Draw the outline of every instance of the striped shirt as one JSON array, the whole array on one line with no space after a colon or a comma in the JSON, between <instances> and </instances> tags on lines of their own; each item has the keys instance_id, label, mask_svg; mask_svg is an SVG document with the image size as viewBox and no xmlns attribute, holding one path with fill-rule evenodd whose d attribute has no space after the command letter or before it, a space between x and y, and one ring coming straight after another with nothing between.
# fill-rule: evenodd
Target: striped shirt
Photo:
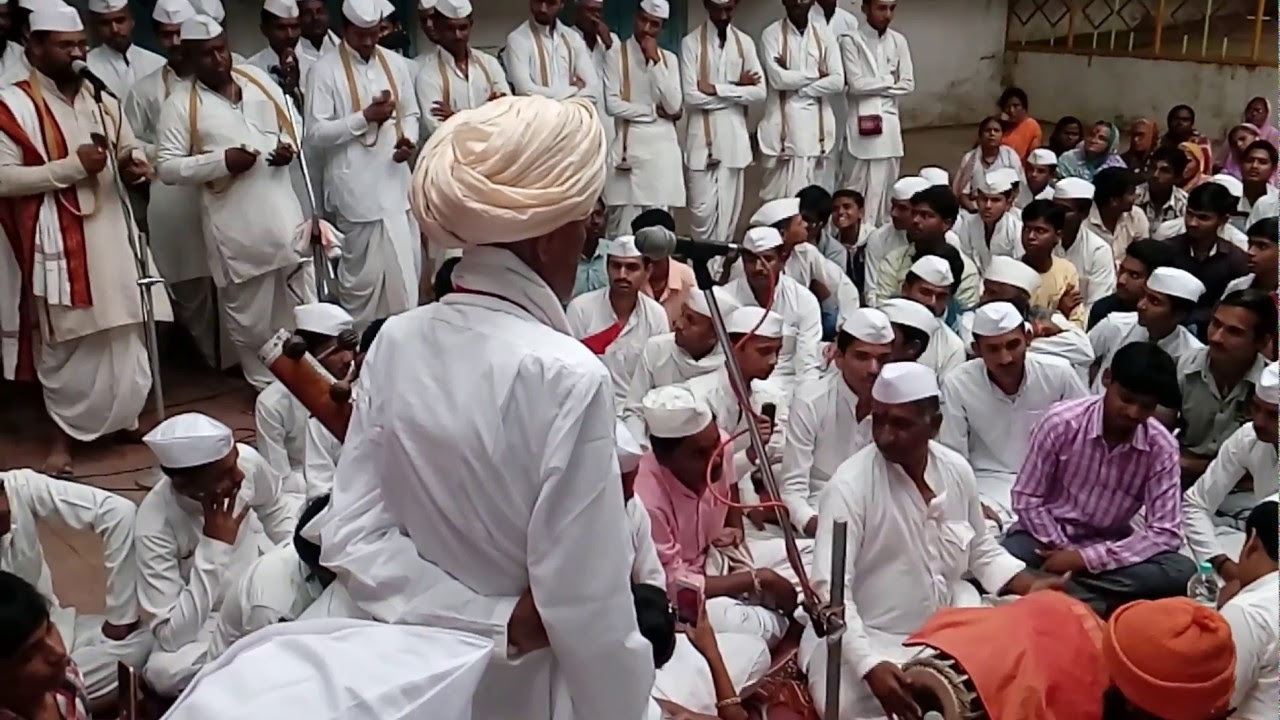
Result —
<instances>
[{"instance_id":1,"label":"striped shirt","mask_svg":"<svg viewBox=\"0 0 1280 720\"><path fill-rule=\"evenodd\" d=\"M1021 529L1051 548L1079 550L1089 572L1100 572L1138 564L1161 552L1178 550L1184 542L1181 527L1181 501L1179 447L1175 438L1153 418L1137 429L1130 441L1109 449L1102 436L1103 398L1098 396L1053 405L1033 431L1028 454L1012 490L1012 505L1018 521L1014 529ZM1146 507L1145 527L1135 530L1132 523L1137 510Z\"/></svg>"}]
</instances>

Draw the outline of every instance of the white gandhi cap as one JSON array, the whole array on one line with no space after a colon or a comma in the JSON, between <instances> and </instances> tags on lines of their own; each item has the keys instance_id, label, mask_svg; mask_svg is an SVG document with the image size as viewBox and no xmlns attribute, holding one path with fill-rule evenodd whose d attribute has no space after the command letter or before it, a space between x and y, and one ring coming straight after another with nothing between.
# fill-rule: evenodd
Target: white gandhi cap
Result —
<instances>
[{"instance_id":1,"label":"white gandhi cap","mask_svg":"<svg viewBox=\"0 0 1280 720\"><path fill-rule=\"evenodd\" d=\"M668 0L642 0L640 4L640 9L647 14L656 18L664 20L668 19L670 14L670 5Z\"/></svg>"},{"instance_id":2,"label":"white gandhi cap","mask_svg":"<svg viewBox=\"0 0 1280 720\"><path fill-rule=\"evenodd\" d=\"M800 214L800 202L798 198L783 198L764 203L752 216L749 221L750 226L771 226Z\"/></svg>"},{"instance_id":3,"label":"white gandhi cap","mask_svg":"<svg viewBox=\"0 0 1280 720\"><path fill-rule=\"evenodd\" d=\"M1266 366L1263 370L1255 392L1258 399L1265 403L1273 405L1280 404L1280 364L1273 362Z\"/></svg>"},{"instance_id":4,"label":"white gandhi cap","mask_svg":"<svg viewBox=\"0 0 1280 720\"><path fill-rule=\"evenodd\" d=\"M921 364L913 362L895 362L884 365L873 387L872 394L873 399L879 402L889 404L905 404L932 397L938 397L940 393L935 371Z\"/></svg>"},{"instance_id":5,"label":"white gandhi cap","mask_svg":"<svg viewBox=\"0 0 1280 720\"><path fill-rule=\"evenodd\" d=\"M84 27L78 12L60 0L47 0L44 3L34 8L30 17L30 30L34 31L57 32L78 32L83 31Z\"/></svg>"},{"instance_id":6,"label":"white gandhi cap","mask_svg":"<svg viewBox=\"0 0 1280 720\"><path fill-rule=\"evenodd\" d=\"M950 287L954 282L954 277L950 265L944 258L934 255L925 255L916 261L910 268L910 273L931 284L942 287Z\"/></svg>"},{"instance_id":7,"label":"white gandhi cap","mask_svg":"<svg viewBox=\"0 0 1280 720\"><path fill-rule=\"evenodd\" d=\"M1206 289L1202 282L1190 273L1184 270L1167 266L1158 268L1152 272L1147 281L1147 288L1155 292L1188 300L1193 302L1198 301Z\"/></svg>"},{"instance_id":8,"label":"white gandhi cap","mask_svg":"<svg viewBox=\"0 0 1280 720\"><path fill-rule=\"evenodd\" d=\"M1028 157L1028 164L1038 166L1056 166L1058 163L1058 157L1053 151L1047 148L1037 148L1030 153Z\"/></svg>"},{"instance_id":9,"label":"white gandhi cap","mask_svg":"<svg viewBox=\"0 0 1280 720\"><path fill-rule=\"evenodd\" d=\"M916 328L930 335L938 329L938 320L931 310L922 304L908 298L892 298L882 303L880 308L892 323Z\"/></svg>"},{"instance_id":10,"label":"white gandhi cap","mask_svg":"<svg viewBox=\"0 0 1280 720\"><path fill-rule=\"evenodd\" d=\"M1054 187L1054 200L1064 199L1071 200L1085 199L1092 200L1095 192L1095 186L1088 181L1081 178L1070 177L1059 180Z\"/></svg>"},{"instance_id":11,"label":"white gandhi cap","mask_svg":"<svg viewBox=\"0 0 1280 720\"><path fill-rule=\"evenodd\" d=\"M204 41L214 39L223 33L222 28L216 20L206 15L194 15L183 22L180 31L180 41Z\"/></svg>"},{"instance_id":12,"label":"white gandhi cap","mask_svg":"<svg viewBox=\"0 0 1280 720\"><path fill-rule=\"evenodd\" d=\"M419 0L418 5L419 9L424 11L433 10L437 4L437 0Z\"/></svg>"},{"instance_id":13,"label":"white gandhi cap","mask_svg":"<svg viewBox=\"0 0 1280 720\"><path fill-rule=\"evenodd\" d=\"M973 336L993 337L1025 328L1026 323L1024 318L1014 305L1007 302L999 301L985 304L978 307L974 312L972 330Z\"/></svg>"},{"instance_id":14,"label":"white gandhi cap","mask_svg":"<svg viewBox=\"0 0 1280 720\"><path fill-rule=\"evenodd\" d=\"M1020 288L1029 294L1033 294L1038 291L1042 283L1042 279L1039 273L1022 261L1006 256L999 255L992 257L988 266L985 279L989 281Z\"/></svg>"},{"instance_id":15,"label":"white gandhi cap","mask_svg":"<svg viewBox=\"0 0 1280 720\"><path fill-rule=\"evenodd\" d=\"M125 0L88 0L86 6L89 12L100 14L104 14L118 11L127 7L129 1Z\"/></svg>"},{"instance_id":16,"label":"white gandhi cap","mask_svg":"<svg viewBox=\"0 0 1280 720\"><path fill-rule=\"evenodd\" d=\"M914 195L932 186L931 182L919 176L907 176L896 181L892 188L892 199L900 201L910 201Z\"/></svg>"},{"instance_id":17,"label":"white gandhi cap","mask_svg":"<svg viewBox=\"0 0 1280 720\"><path fill-rule=\"evenodd\" d=\"M642 414L651 436L665 438L682 438L691 436L703 430L712 423L713 415L707 404L687 388L679 385L671 385L657 388L648 392L642 400Z\"/></svg>"},{"instance_id":18,"label":"white gandhi cap","mask_svg":"<svg viewBox=\"0 0 1280 720\"><path fill-rule=\"evenodd\" d=\"M703 292L695 288L686 299L685 306L694 312L705 317L711 318L711 310ZM739 303L720 287L716 286L712 291L714 295L722 317L727 317L740 307Z\"/></svg>"},{"instance_id":19,"label":"white gandhi cap","mask_svg":"<svg viewBox=\"0 0 1280 720\"><path fill-rule=\"evenodd\" d=\"M297 0L264 0L263 10L271 14L284 19L291 19L299 17L299 9L297 4Z\"/></svg>"},{"instance_id":20,"label":"white gandhi cap","mask_svg":"<svg viewBox=\"0 0 1280 720\"><path fill-rule=\"evenodd\" d=\"M179 25L196 14L194 7L186 0L158 0L153 10L152 16L153 20L159 23Z\"/></svg>"},{"instance_id":21,"label":"white gandhi cap","mask_svg":"<svg viewBox=\"0 0 1280 720\"><path fill-rule=\"evenodd\" d=\"M725 320L727 334L746 334L750 333L757 337L772 338L780 338L784 336L785 324L782 316L775 312L756 306L744 306L733 311Z\"/></svg>"},{"instance_id":22,"label":"white gandhi cap","mask_svg":"<svg viewBox=\"0 0 1280 720\"><path fill-rule=\"evenodd\" d=\"M742 245L745 250L752 253L760 253L781 246L783 242L780 232L774 228L769 226L751 227L746 231Z\"/></svg>"},{"instance_id":23,"label":"white gandhi cap","mask_svg":"<svg viewBox=\"0 0 1280 720\"><path fill-rule=\"evenodd\" d=\"M438 0L435 7L436 12L445 17L451 19L464 19L471 16L473 12L473 7L470 0Z\"/></svg>"},{"instance_id":24,"label":"white gandhi cap","mask_svg":"<svg viewBox=\"0 0 1280 720\"><path fill-rule=\"evenodd\" d=\"M221 0L193 0L192 4L198 13L206 15L212 18L220 24L225 18L226 12Z\"/></svg>"},{"instance_id":25,"label":"white gandhi cap","mask_svg":"<svg viewBox=\"0 0 1280 720\"><path fill-rule=\"evenodd\" d=\"M231 429L219 421L200 413L184 413L166 419L143 437L143 441L154 453L162 467L178 469L196 467L221 460L230 453L234 445L234 439Z\"/></svg>"},{"instance_id":26,"label":"white gandhi cap","mask_svg":"<svg viewBox=\"0 0 1280 720\"><path fill-rule=\"evenodd\" d=\"M889 318L883 311L873 308L858 308L844 317L840 326L840 331L845 333L860 341L872 344L889 344L894 341L895 335Z\"/></svg>"},{"instance_id":27,"label":"white gandhi cap","mask_svg":"<svg viewBox=\"0 0 1280 720\"><path fill-rule=\"evenodd\" d=\"M624 423L619 420L615 420L615 439L616 453L618 458L620 471L626 473L636 470L644 453L644 451Z\"/></svg>"},{"instance_id":28,"label":"white gandhi cap","mask_svg":"<svg viewBox=\"0 0 1280 720\"><path fill-rule=\"evenodd\" d=\"M1243 184L1240 180L1230 175L1224 174L1218 174L1210 177L1210 182L1221 186L1227 189L1232 196L1238 199L1243 197Z\"/></svg>"},{"instance_id":29,"label":"white gandhi cap","mask_svg":"<svg viewBox=\"0 0 1280 720\"><path fill-rule=\"evenodd\" d=\"M621 258L638 258L643 256L636 247L634 235L622 235L610 241L606 241L604 248L606 256Z\"/></svg>"},{"instance_id":30,"label":"white gandhi cap","mask_svg":"<svg viewBox=\"0 0 1280 720\"><path fill-rule=\"evenodd\" d=\"M937 186L950 186L950 177L948 171L940 167L934 166L927 166L922 168L918 173L919 177L928 182L930 187Z\"/></svg>"},{"instance_id":31,"label":"white gandhi cap","mask_svg":"<svg viewBox=\"0 0 1280 720\"><path fill-rule=\"evenodd\" d=\"M342 7L343 14L347 21L360 28L371 28L379 24L384 16L384 8L380 0L344 0Z\"/></svg>"},{"instance_id":32,"label":"white gandhi cap","mask_svg":"<svg viewBox=\"0 0 1280 720\"><path fill-rule=\"evenodd\" d=\"M985 188L979 188L980 191L990 194L1003 194L1012 190L1015 184L1019 182L1019 178L1017 173L1014 169L1002 167L993 170L986 173L985 178Z\"/></svg>"},{"instance_id":33,"label":"white gandhi cap","mask_svg":"<svg viewBox=\"0 0 1280 720\"><path fill-rule=\"evenodd\" d=\"M354 320L348 312L334 303L317 302L296 306L293 313L295 329L330 336L336 336L342 332L351 329L354 325Z\"/></svg>"}]
</instances>

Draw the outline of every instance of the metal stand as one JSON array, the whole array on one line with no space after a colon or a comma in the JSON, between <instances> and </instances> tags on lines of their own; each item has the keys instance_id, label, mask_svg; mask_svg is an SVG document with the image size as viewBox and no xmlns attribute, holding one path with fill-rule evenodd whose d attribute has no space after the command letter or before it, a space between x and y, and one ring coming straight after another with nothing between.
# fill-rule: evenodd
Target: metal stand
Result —
<instances>
[{"instance_id":1,"label":"metal stand","mask_svg":"<svg viewBox=\"0 0 1280 720\"><path fill-rule=\"evenodd\" d=\"M319 239L319 224L321 216L304 149L305 123L304 97L301 89L297 88L294 93L287 95L298 109L298 138L297 159L307 194L309 205L309 216L312 223L312 256L316 281L317 299L322 302L337 303L337 284L333 263L329 260ZM272 72L279 84L284 88L282 72ZM280 70L273 66L272 70Z\"/></svg>"}]
</instances>

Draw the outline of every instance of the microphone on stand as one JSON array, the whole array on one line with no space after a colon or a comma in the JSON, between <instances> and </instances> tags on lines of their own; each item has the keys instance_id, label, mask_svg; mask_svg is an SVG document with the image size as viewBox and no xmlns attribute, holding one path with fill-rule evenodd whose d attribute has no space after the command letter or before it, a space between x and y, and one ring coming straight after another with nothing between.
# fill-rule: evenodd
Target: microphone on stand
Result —
<instances>
[{"instance_id":1,"label":"microphone on stand","mask_svg":"<svg viewBox=\"0 0 1280 720\"><path fill-rule=\"evenodd\" d=\"M678 236L664 227L654 226L638 230L635 234L635 245L641 254L653 260L662 260L678 255L690 260L707 260L711 258L737 254L742 251L742 247L736 244L700 241Z\"/></svg>"},{"instance_id":2,"label":"microphone on stand","mask_svg":"<svg viewBox=\"0 0 1280 720\"><path fill-rule=\"evenodd\" d=\"M73 71L92 87L94 91L100 98L102 94L108 95L119 101L120 99L106 84L103 80L94 73L84 61L80 60L73 60L71 66Z\"/></svg>"}]
</instances>

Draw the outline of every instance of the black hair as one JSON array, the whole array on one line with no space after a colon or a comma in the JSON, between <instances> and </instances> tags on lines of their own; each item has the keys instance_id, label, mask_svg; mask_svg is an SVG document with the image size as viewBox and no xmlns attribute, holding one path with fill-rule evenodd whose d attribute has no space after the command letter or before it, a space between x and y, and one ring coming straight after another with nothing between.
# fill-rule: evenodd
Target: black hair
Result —
<instances>
[{"instance_id":1,"label":"black hair","mask_svg":"<svg viewBox=\"0 0 1280 720\"><path fill-rule=\"evenodd\" d=\"M899 323L892 323L896 333L901 334L903 338L903 345L918 345L920 349L920 355L927 351L930 341L930 333L916 327Z\"/></svg>"},{"instance_id":2,"label":"black hair","mask_svg":"<svg viewBox=\"0 0 1280 720\"><path fill-rule=\"evenodd\" d=\"M978 126L979 135L981 135L983 128L990 124L994 124L1001 128L1003 134L1003 125L1001 122L999 117L993 115L984 117L980 122Z\"/></svg>"},{"instance_id":3,"label":"black hair","mask_svg":"<svg viewBox=\"0 0 1280 720\"><path fill-rule=\"evenodd\" d=\"M1177 257L1172 247L1166 242L1149 238L1144 238L1132 242L1126 249L1126 256L1131 257L1141 263L1145 267L1147 275L1161 267L1177 265Z\"/></svg>"},{"instance_id":4,"label":"black hair","mask_svg":"<svg viewBox=\"0 0 1280 720\"><path fill-rule=\"evenodd\" d=\"M1276 244L1278 229L1280 229L1280 221L1275 217L1265 217L1253 223L1248 229L1246 234L1250 238L1259 238L1268 240L1271 244Z\"/></svg>"},{"instance_id":5,"label":"black hair","mask_svg":"<svg viewBox=\"0 0 1280 720\"><path fill-rule=\"evenodd\" d=\"M666 458L673 454L685 438L673 438L661 437L650 435L650 448L656 458Z\"/></svg>"},{"instance_id":6,"label":"black hair","mask_svg":"<svg viewBox=\"0 0 1280 720\"><path fill-rule=\"evenodd\" d=\"M0 571L0 658L10 659L14 657L36 633L46 626L50 619L50 613L48 601L33 585L15 574L5 571Z\"/></svg>"},{"instance_id":7,"label":"black hair","mask_svg":"<svg viewBox=\"0 0 1280 720\"><path fill-rule=\"evenodd\" d=\"M1186 153L1176 146L1159 146L1151 153L1150 160L1151 164L1162 161L1168 163L1177 178L1181 177L1190 161Z\"/></svg>"},{"instance_id":8,"label":"black hair","mask_svg":"<svg viewBox=\"0 0 1280 720\"><path fill-rule=\"evenodd\" d=\"M1186 104L1177 104L1170 109L1166 117L1166 126L1171 126L1175 115L1182 111L1185 111L1190 114L1192 123L1194 124L1196 120L1196 112L1194 108Z\"/></svg>"},{"instance_id":9,"label":"black hair","mask_svg":"<svg viewBox=\"0 0 1280 720\"><path fill-rule=\"evenodd\" d=\"M305 342L308 352L315 355L319 348L330 341L335 337L321 333L299 329L294 333Z\"/></svg>"},{"instance_id":10,"label":"black hair","mask_svg":"<svg viewBox=\"0 0 1280 720\"><path fill-rule=\"evenodd\" d=\"M856 339L853 335L842 330L837 330L835 341L837 349L840 354L844 354L851 346Z\"/></svg>"},{"instance_id":11,"label":"black hair","mask_svg":"<svg viewBox=\"0 0 1280 720\"><path fill-rule=\"evenodd\" d=\"M670 212L660 208L653 208L640 213L631 222L630 229L633 234L644 228L655 227L662 227L674 233L676 229L675 219Z\"/></svg>"},{"instance_id":12,"label":"black hair","mask_svg":"<svg viewBox=\"0 0 1280 720\"><path fill-rule=\"evenodd\" d=\"M1175 362L1169 354L1153 342L1133 342L1123 346L1116 352L1109 370L1112 382L1135 394L1154 398L1159 406L1171 408L1182 408L1182 400Z\"/></svg>"},{"instance_id":13,"label":"black hair","mask_svg":"<svg viewBox=\"0 0 1280 720\"><path fill-rule=\"evenodd\" d=\"M652 585L640 583L632 583L631 587L640 635L650 642L653 650L654 668L660 668L670 660L674 652L676 643L676 618L665 590Z\"/></svg>"},{"instance_id":14,"label":"black hair","mask_svg":"<svg viewBox=\"0 0 1280 720\"><path fill-rule=\"evenodd\" d=\"M1255 318L1253 332L1255 339L1259 339L1275 335L1277 327L1277 307L1274 301L1268 293L1255 289L1249 288L1235 291L1228 294L1219 301L1218 307L1238 307L1247 310L1253 314Z\"/></svg>"},{"instance_id":15,"label":"black hair","mask_svg":"<svg viewBox=\"0 0 1280 720\"><path fill-rule=\"evenodd\" d=\"M998 101L997 106L1002 108L1012 99L1018 99L1024 107L1029 109L1029 102L1027 93L1022 89L1018 87L1008 87L1001 94Z\"/></svg>"},{"instance_id":16,"label":"black hair","mask_svg":"<svg viewBox=\"0 0 1280 720\"><path fill-rule=\"evenodd\" d=\"M454 270L461 260L461 257L451 257L444 260L436 272L433 281L433 293L436 299L439 300L455 291L452 281L452 277Z\"/></svg>"},{"instance_id":17,"label":"black hair","mask_svg":"<svg viewBox=\"0 0 1280 720\"><path fill-rule=\"evenodd\" d=\"M368 353L371 346L383 327L387 319L385 317L374 320L364 330L360 338L359 351L362 354Z\"/></svg>"},{"instance_id":18,"label":"black hair","mask_svg":"<svg viewBox=\"0 0 1280 720\"><path fill-rule=\"evenodd\" d=\"M1196 212L1209 212L1217 215L1225 219L1238 207L1238 200L1224 187L1214 182L1207 182L1200 185L1191 191L1188 198L1187 209Z\"/></svg>"},{"instance_id":19,"label":"black hair","mask_svg":"<svg viewBox=\"0 0 1280 720\"><path fill-rule=\"evenodd\" d=\"M927 205L946 221L953 223L958 216L960 205L954 193L949 187L941 186L932 186L916 193L911 199L911 205L922 204Z\"/></svg>"},{"instance_id":20,"label":"black hair","mask_svg":"<svg viewBox=\"0 0 1280 720\"><path fill-rule=\"evenodd\" d=\"M1022 220L1024 224L1033 221L1043 220L1052 226L1057 232L1061 233L1066 225L1067 214L1065 209L1048 199L1040 199L1031 201L1022 211Z\"/></svg>"},{"instance_id":21,"label":"black hair","mask_svg":"<svg viewBox=\"0 0 1280 720\"><path fill-rule=\"evenodd\" d=\"M1278 560L1277 536L1280 529L1277 520L1278 509L1280 505L1274 500L1266 500L1256 505L1250 513L1246 522L1246 534L1257 537L1267 555L1273 562Z\"/></svg>"},{"instance_id":22,"label":"black hair","mask_svg":"<svg viewBox=\"0 0 1280 720\"><path fill-rule=\"evenodd\" d=\"M1249 144L1244 150L1243 157L1256 150L1262 150L1267 154L1273 168L1280 163L1280 156L1275 145L1268 141L1259 139Z\"/></svg>"},{"instance_id":23,"label":"black hair","mask_svg":"<svg viewBox=\"0 0 1280 720\"><path fill-rule=\"evenodd\" d=\"M303 532L307 525L329 506L331 494L327 493L312 500L306 504L298 520L293 539L293 546L303 564L326 586L334 579L334 573L320 564L321 546L303 537Z\"/></svg>"},{"instance_id":24,"label":"black hair","mask_svg":"<svg viewBox=\"0 0 1280 720\"><path fill-rule=\"evenodd\" d=\"M846 188L838 190L832 194L832 198L833 202L838 199L845 198L851 199L861 209L865 209L865 199L862 193L853 189Z\"/></svg>"},{"instance_id":25,"label":"black hair","mask_svg":"<svg viewBox=\"0 0 1280 720\"><path fill-rule=\"evenodd\" d=\"M796 196L799 201L801 215L809 215L819 220L825 221L832 214L833 206L833 196L826 189L816 185L810 185L799 191Z\"/></svg>"},{"instance_id":26,"label":"black hair","mask_svg":"<svg viewBox=\"0 0 1280 720\"><path fill-rule=\"evenodd\" d=\"M956 247L948 243L945 243L938 249L920 253L913 258L913 262L927 256L934 256L942 258L947 262L953 278L950 289L953 294L957 291L963 279L964 267L964 262L960 252ZM910 284L923 280L918 275L909 271L903 282Z\"/></svg>"},{"instance_id":27,"label":"black hair","mask_svg":"<svg viewBox=\"0 0 1280 720\"><path fill-rule=\"evenodd\" d=\"M1109 167L1101 170L1094 175L1093 183L1095 188L1094 201L1100 206L1106 203L1117 200L1136 189L1138 182L1136 175L1126 167Z\"/></svg>"}]
</instances>

